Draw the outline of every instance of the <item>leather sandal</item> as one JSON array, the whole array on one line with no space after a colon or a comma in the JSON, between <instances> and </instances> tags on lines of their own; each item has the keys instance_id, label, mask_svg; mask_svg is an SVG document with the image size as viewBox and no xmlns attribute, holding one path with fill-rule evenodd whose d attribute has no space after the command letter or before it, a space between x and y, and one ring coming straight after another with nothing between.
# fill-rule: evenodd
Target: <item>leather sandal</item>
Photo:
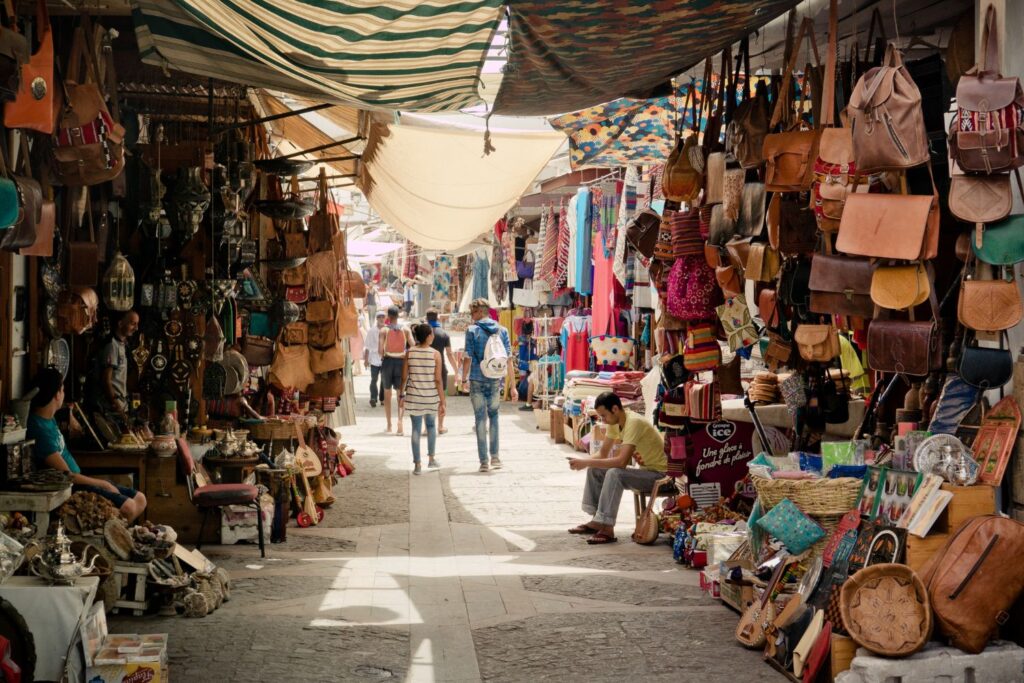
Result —
<instances>
[{"instance_id":1,"label":"leather sandal","mask_svg":"<svg viewBox=\"0 0 1024 683\"><path fill-rule=\"evenodd\" d=\"M590 535L598 533L598 530L591 527L585 524L580 525L575 527L568 530L568 534L581 535Z\"/></svg>"},{"instance_id":2,"label":"leather sandal","mask_svg":"<svg viewBox=\"0 0 1024 683\"><path fill-rule=\"evenodd\" d=\"M618 541L616 537L607 535L604 531L598 531L585 541L589 544L593 545L610 544Z\"/></svg>"}]
</instances>

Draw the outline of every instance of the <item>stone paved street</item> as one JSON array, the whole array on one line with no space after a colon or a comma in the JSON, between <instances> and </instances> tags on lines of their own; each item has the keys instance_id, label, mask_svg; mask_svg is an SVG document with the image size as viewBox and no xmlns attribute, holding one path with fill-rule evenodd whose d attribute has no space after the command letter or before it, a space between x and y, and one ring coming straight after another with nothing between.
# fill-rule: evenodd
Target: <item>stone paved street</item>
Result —
<instances>
[{"instance_id":1,"label":"stone paved street","mask_svg":"<svg viewBox=\"0 0 1024 683\"><path fill-rule=\"evenodd\" d=\"M726 681L733 683L782 680L754 653L738 646L732 636L738 616L698 590L698 573L676 566L666 545L643 547L631 543L632 503L627 494L620 509L617 544L594 549L564 530L586 519L578 509L584 475L567 470L567 446L555 446L535 426L534 416L506 404L501 422L504 470L479 474L469 398L450 399L449 433L438 440L442 470L412 477L409 439L385 435L383 410L368 407L368 377L357 377L358 426L345 429L344 440L357 450L355 476L341 480L335 490L337 500L320 526L305 530L289 527L287 544L268 546L268 559L260 560L255 546L207 547L203 551L229 570L235 583L231 601L206 619L111 616L111 632L169 632L172 676L178 681L365 681L395 679L414 681Z\"/></svg>"}]
</instances>

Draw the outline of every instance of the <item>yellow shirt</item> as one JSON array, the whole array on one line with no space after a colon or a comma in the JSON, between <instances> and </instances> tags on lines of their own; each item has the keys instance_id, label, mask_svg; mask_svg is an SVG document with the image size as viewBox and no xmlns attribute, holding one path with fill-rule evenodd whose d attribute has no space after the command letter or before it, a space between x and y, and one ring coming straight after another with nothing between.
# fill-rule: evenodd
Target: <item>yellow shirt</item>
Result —
<instances>
[{"instance_id":1,"label":"yellow shirt","mask_svg":"<svg viewBox=\"0 0 1024 683\"><path fill-rule=\"evenodd\" d=\"M621 428L616 424L608 425L607 430L608 438L619 441L623 444L633 446L643 463L640 467L644 469L659 472L665 472L667 468L667 459L664 449L663 435L649 422L642 415L626 410L626 424Z\"/></svg>"}]
</instances>

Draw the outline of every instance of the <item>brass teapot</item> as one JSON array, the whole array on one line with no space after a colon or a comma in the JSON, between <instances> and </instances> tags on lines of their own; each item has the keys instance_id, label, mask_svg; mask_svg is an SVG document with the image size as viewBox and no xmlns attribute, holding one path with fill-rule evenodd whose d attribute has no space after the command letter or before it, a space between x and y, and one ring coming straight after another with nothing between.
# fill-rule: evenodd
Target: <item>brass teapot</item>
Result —
<instances>
[{"instance_id":1,"label":"brass teapot","mask_svg":"<svg viewBox=\"0 0 1024 683\"><path fill-rule=\"evenodd\" d=\"M58 523L55 537L42 542L34 541L26 549L26 555L31 555L28 568L34 575L43 579L52 585L73 585L79 578L92 573L99 555L92 557L88 563L78 559L71 550L71 542L67 537L62 523ZM32 555L30 548L37 551Z\"/></svg>"}]
</instances>

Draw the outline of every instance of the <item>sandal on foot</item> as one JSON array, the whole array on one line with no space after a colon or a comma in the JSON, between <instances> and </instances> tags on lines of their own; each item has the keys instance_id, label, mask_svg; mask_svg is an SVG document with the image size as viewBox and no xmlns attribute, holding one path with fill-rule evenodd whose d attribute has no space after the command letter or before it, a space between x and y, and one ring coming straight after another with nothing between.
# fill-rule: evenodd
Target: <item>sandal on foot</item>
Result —
<instances>
[{"instance_id":1,"label":"sandal on foot","mask_svg":"<svg viewBox=\"0 0 1024 683\"><path fill-rule=\"evenodd\" d=\"M585 524L580 525L575 527L568 530L568 534L581 535L590 535L598 533L598 530L591 527Z\"/></svg>"},{"instance_id":2,"label":"sandal on foot","mask_svg":"<svg viewBox=\"0 0 1024 683\"><path fill-rule=\"evenodd\" d=\"M596 545L607 544L617 542L617 538L609 535L602 531L598 531L585 542L591 545Z\"/></svg>"}]
</instances>

